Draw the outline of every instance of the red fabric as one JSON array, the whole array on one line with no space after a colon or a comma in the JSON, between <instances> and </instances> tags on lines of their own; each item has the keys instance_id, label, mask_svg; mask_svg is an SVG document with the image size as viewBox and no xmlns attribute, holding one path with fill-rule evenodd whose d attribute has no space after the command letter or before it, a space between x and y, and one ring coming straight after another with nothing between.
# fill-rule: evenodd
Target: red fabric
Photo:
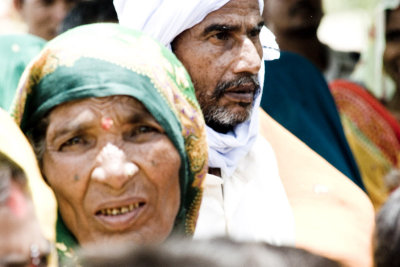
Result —
<instances>
[{"instance_id":1,"label":"red fabric","mask_svg":"<svg viewBox=\"0 0 400 267\"><path fill-rule=\"evenodd\" d=\"M344 80L336 80L330 83L330 88L340 113L345 115L356 124L360 131L378 147L388 158L394 165L397 165L397 156L400 150L400 125L387 109L376 99L361 86L352 82Z\"/></svg>"}]
</instances>

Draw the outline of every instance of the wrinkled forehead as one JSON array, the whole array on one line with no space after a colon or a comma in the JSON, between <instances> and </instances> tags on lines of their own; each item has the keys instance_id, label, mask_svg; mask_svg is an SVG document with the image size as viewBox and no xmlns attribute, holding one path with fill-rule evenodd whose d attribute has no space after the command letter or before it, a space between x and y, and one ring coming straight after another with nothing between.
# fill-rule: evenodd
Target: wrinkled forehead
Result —
<instances>
[{"instance_id":1,"label":"wrinkled forehead","mask_svg":"<svg viewBox=\"0 0 400 267\"><path fill-rule=\"evenodd\" d=\"M129 121L154 120L154 118L151 114L141 102L132 96L120 95L110 95L112 96L100 97L93 97L70 101L61 104L55 107L50 113L50 128L53 126L52 122L59 122L64 125L73 124L77 127L90 121L97 119L98 116L104 116L108 117L111 116L119 121Z\"/></svg>"},{"instance_id":2,"label":"wrinkled forehead","mask_svg":"<svg viewBox=\"0 0 400 267\"><path fill-rule=\"evenodd\" d=\"M187 30L191 31L201 33L209 27L215 25L222 25L240 29L242 27L252 29L263 23L263 19L260 13L259 5L258 0L234 0L229 2L219 9L210 13L199 23Z\"/></svg>"},{"instance_id":3,"label":"wrinkled forehead","mask_svg":"<svg viewBox=\"0 0 400 267\"><path fill-rule=\"evenodd\" d=\"M218 23L241 21L250 24L257 24L263 20L260 14L260 10L259 5L257 0L234 0L229 2L219 9L208 14L203 20L200 24L207 24L215 22L220 22Z\"/></svg>"}]
</instances>

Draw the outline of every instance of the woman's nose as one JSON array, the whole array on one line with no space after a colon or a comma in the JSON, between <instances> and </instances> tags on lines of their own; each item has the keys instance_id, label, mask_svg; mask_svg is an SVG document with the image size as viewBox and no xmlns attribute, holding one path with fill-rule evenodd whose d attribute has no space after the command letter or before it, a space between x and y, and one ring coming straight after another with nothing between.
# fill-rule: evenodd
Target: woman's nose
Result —
<instances>
[{"instance_id":1,"label":"woman's nose","mask_svg":"<svg viewBox=\"0 0 400 267\"><path fill-rule=\"evenodd\" d=\"M131 179L136 175L139 170L138 166L135 163L128 161L125 152L118 147L111 143L107 143L102 149L99 153L96 159L96 166L92 172L91 179L104 184L114 189L118 190L123 188L127 183Z\"/></svg>"}]
</instances>

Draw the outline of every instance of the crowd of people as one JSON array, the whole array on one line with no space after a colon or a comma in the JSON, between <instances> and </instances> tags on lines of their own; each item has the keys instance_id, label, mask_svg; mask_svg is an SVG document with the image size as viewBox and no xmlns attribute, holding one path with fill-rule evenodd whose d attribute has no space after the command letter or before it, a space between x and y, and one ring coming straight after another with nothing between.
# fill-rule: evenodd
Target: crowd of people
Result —
<instances>
[{"instance_id":1,"label":"crowd of people","mask_svg":"<svg viewBox=\"0 0 400 267\"><path fill-rule=\"evenodd\" d=\"M0 266L311 266L384 267L400 265L399 249L400 145L400 108L399 37L400 1L382 0L378 7L384 19L386 47L381 53L382 67L376 75L392 82L393 93L384 97L375 94L368 77L363 77L368 61L364 55L336 51L318 40L317 32L323 13L322 0L145 0L12 0L9 5L26 25L26 32L0 35L0 190Z\"/></svg>"}]
</instances>

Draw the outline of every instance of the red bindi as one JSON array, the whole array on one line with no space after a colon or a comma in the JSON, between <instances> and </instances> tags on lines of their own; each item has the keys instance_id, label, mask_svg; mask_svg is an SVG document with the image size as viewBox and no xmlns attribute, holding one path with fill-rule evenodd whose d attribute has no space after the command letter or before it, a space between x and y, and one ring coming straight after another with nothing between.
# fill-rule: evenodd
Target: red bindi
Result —
<instances>
[{"instance_id":1,"label":"red bindi","mask_svg":"<svg viewBox=\"0 0 400 267\"><path fill-rule=\"evenodd\" d=\"M101 121L101 125L104 130L109 130L113 125L113 120L109 117L102 117Z\"/></svg>"}]
</instances>

